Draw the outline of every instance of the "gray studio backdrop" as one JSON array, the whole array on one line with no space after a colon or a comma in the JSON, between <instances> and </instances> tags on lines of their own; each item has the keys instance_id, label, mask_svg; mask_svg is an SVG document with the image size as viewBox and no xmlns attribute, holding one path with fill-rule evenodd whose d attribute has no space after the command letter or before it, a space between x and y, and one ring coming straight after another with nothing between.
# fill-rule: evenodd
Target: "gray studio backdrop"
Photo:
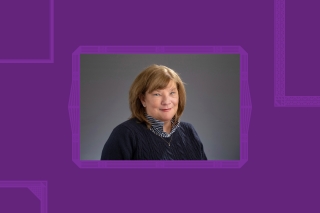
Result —
<instances>
[{"instance_id":1,"label":"gray studio backdrop","mask_svg":"<svg viewBox=\"0 0 320 213\"><path fill-rule=\"evenodd\" d=\"M193 124L203 144L208 160L240 160L240 55L236 54L196 54L118 54L81 54L80 63L80 119L81 160L99 160L103 146L114 128L119 124L127 120L130 116L128 97L130 87L136 76L148 66L153 64L164 65L176 71L186 84L187 103L181 120Z\"/></svg>"}]
</instances>

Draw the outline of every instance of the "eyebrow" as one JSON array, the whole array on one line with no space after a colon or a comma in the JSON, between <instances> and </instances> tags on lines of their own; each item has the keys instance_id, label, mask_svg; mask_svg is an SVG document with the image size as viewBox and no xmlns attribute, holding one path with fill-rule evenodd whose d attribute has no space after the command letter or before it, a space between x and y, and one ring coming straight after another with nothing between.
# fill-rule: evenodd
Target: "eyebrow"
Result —
<instances>
[{"instance_id":1,"label":"eyebrow","mask_svg":"<svg viewBox=\"0 0 320 213\"><path fill-rule=\"evenodd\" d=\"M173 91L171 90L176 90L178 88L175 87L170 88L172 89L168 89L170 90ZM163 89L155 89L157 90L153 90L156 91L165 90Z\"/></svg>"}]
</instances>

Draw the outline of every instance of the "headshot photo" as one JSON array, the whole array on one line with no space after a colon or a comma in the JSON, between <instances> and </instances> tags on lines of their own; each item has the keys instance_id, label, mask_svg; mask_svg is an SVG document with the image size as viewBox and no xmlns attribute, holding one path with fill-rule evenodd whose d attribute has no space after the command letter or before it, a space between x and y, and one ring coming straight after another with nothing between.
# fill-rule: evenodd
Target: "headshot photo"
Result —
<instances>
[{"instance_id":1,"label":"headshot photo","mask_svg":"<svg viewBox=\"0 0 320 213\"><path fill-rule=\"evenodd\" d=\"M240 160L240 54L81 54L80 59L80 160Z\"/></svg>"}]
</instances>

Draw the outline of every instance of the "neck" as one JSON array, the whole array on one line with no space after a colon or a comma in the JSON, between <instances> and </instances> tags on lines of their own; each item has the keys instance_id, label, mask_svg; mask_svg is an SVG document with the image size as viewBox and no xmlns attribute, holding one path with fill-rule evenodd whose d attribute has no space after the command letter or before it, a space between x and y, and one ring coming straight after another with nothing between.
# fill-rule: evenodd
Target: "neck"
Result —
<instances>
[{"instance_id":1,"label":"neck","mask_svg":"<svg viewBox=\"0 0 320 213\"><path fill-rule=\"evenodd\" d=\"M164 132L169 133L171 132L171 121L168 121L164 123L163 130Z\"/></svg>"}]
</instances>

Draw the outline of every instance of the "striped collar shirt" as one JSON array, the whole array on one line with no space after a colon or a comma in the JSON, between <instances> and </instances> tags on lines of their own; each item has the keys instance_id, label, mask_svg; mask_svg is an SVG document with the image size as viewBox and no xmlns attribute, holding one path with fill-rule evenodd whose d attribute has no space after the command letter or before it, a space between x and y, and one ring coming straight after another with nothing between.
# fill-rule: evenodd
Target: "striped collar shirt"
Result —
<instances>
[{"instance_id":1,"label":"striped collar shirt","mask_svg":"<svg viewBox=\"0 0 320 213\"><path fill-rule=\"evenodd\" d=\"M174 124L174 119L171 120L172 128L170 133L169 134L163 131L163 128L164 122L158 120L149 115L145 114L146 117L149 122L150 122L151 126L150 130L155 134L161 137L163 137L167 138L171 136L176 130L180 126L180 122L176 122L178 123Z\"/></svg>"}]
</instances>

